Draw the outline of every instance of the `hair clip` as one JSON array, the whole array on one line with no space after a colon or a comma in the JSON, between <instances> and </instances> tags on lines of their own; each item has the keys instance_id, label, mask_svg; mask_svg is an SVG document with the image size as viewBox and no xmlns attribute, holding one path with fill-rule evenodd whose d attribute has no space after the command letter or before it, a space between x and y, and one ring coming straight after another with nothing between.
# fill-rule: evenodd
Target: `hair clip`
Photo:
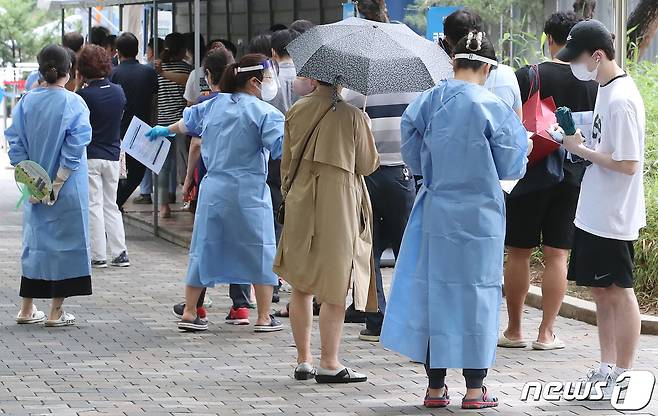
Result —
<instances>
[{"instance_id":1,"label":"hair clip","mask_svg":"<svg viewBox=\"0 0 658 416\"><path fill-rule=\"evenodd\" d=\"M480 51L482 48L483 40L484 36L484 32L470 32L467 37L466 48L468 50L475 52ZM476 47L474 48L471 47L471 42L474 38L475 39L477 43Z\"/></svg>"}]
</instances>

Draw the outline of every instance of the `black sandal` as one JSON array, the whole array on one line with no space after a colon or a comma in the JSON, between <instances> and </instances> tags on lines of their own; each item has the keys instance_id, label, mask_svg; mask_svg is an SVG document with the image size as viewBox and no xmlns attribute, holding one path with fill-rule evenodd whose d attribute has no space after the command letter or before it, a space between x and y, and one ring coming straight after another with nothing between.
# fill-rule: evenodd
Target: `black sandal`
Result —
<instances>
[{"instance_id":1,"label":"black sandal","mask_svg":"<svg viewBox=\"0 0 658 416\"><path fill-rule=\"evenodd\" d=\"M197 317L194 321L186 320L181 320L178 324L178 329L188 332L195 332L204 331L208 330L208 322Z\"/></svg>"},{"instance_id":2,"label":"black sandal","mask_svg":"<svg viewBox=\"0 0 658 416\"><path fill-rule=\"evenodd\" d=\"M308 380L312 379L316 377L317 371L315 367L308 363L301 363L295 368L294 375L295 380Z\"/></svg>"},{"instance_id":3,"label":"black sandal","mask_svg":"<svg viewBox=\"0 0 658 416\"><path fill-rule=\"evenodd\" d=\"M487 408L494 407L498 406L499 402L497 397L489 395L486 387L484 385L482 388L482 395L476 399L472 399L468 400L464 397L462 401L462 409L482 409Z\"/></svg>"},{"instance_id":4,"label":"black sandal","mask_svg":"<svg viewBox=\"0 0 658 416\"><path fill-rule=\"evenodd\" d=\"M288 302L285 307L285 309L282 309L275 311L274 315L275 317L284 318L289 318L290 314L289 309L290 304Z\"/></svg>"},{"instance_id":5,"label":"black sandal","mask_svg":"<svg viewBox=\"0 0 658 416\"><path fill-rule=\"evenodd\" d=\"M367 376L355 372L351 369L346 367L340 371L336 373L332 374L320 374L324 371L322 369L318 369L318 372L315 377L317 383L326 384L349 383L354 383L363 382L367 381Z\"/></svg>"}]
</instances>

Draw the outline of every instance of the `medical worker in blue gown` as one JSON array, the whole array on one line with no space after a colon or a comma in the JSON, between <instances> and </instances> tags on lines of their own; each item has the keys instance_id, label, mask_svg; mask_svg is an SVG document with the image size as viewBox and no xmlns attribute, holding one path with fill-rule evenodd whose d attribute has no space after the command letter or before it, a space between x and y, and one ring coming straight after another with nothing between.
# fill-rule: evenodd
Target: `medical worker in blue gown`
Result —
<instances>
[{"instance_id":1,"label":"medical worker in blue gown","mask_svg":"<svg viewBox=\"0 0 658 416\"><path fill-rule=\"evenodd\" d=\"M273 286L278 284L278 278L271 270L276 249L270 190L266 183L269 154L275 159L281 158L285 119L282 113L264 100L271 100L278 92L278 81L271 62L262 54L248 54L238 62L227 66L220 83L221 92L215 97L186 109L180 121L168 127L156 126L147 134L153 137L181 133L202 137L201 156L207 168L207 173L200 187L189 258L186 293L186 305L182 319L178 325L181 330L202 331L208 328L207 322L196 316L196 303L204 287L212 287L217 284L254 284L258 309L258 319L255 326L256 332L271 332L281 330L282 324L270 314Z\"/></svg>"},{"instance_id":2,"label":"medical worker in blue gown","mask_svg":"<svg viewBox=\"0 0 658 416\"><path fill-rule=\"evenodd\" d=\"M528 144L525 129L512 108L482 87L497 62L493 46L483 33L473 32L458 42L454 59L455 77L424 93L409 106L402 117L402 156L414 173L422 174L424 180L405 232L393 280L381 336L383 346L401 353L418 362L424 362L430 382L424 404L428 407L443 407L449 404L448 389L445 385L446 368L462 368L467 388L462 408L480 408L497 406L498 401L488 393L482 382L494 362L498 333L504 246L505 220L504 196L499 180L524 177Z\"/></svg>"},{"instance_id":3,"label":"medical worker in blue gown","mask_svg":"<svg viewBox=\"0 0 658 416\"><path fill-rule=\"evenodd\" d=\"M86 149L91 140L91 128L88 109L83 98L63 88L68 81L71 62L67 50L57 45L48 45L38 55L39 70L46 84L35 88L20 99L12 114L12 125L4 132L9 144L9 155L12 166L27 160L37 163L47 171L53 183L53 193L39 201L32 198L24 204L23 233L22 273L20 296L24 299L16 322L23 324L39 323L45 321L45 325L57 327L75 324L75 317L62 309L64 299L71 296L92 295L88 227L88 179ZM33 302L33 298L53 299L49 317L37 309Z\"/></svg>"}]
</instances>

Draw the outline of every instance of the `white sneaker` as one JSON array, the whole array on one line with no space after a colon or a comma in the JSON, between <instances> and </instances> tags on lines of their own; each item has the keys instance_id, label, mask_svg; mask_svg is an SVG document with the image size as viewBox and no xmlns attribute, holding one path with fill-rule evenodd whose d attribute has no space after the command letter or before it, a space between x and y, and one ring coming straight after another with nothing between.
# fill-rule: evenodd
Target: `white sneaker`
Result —
<instances>
[{"instance_id":1,"label":"white sneaker","mask_svg":"<svg viewBox=\"0 0 658 416\"><path fill-rule=\"evenodd\" d=\"M37 309L36 305L33 304L32 307L31 315L27 317L21 317L19 312L15 321L19 324L32 324L39 323L43 322L46 318L45 313Z\"/></svg>"},{"instance_id":2,"label":"white sneaker","mask_svg":"<svg viewBox=\"0 0 658 416\"><path fill-rule=\"evenodd\" d=\"M69 313L68 313L63 310L59 318L55 320L46 320L44 325L48 327L57 327L70 326L75 324L75 316Z\"/></svg>"},{"instance_id":3,"label":"white sneaker","mask_svg":"<svg viewBox=\"0 0 658 416\"><path fill-rule=\"evenodd\" d=\"M213 303L212 299L207 295L206 295L204 300L203 307L207 309L211 308L213 304Z\"/></svg>"},{"instance_id":4,"label":"white sneaker","mask_svg":"<svg viewBox=\"0 0 658 416\"><path fill-rule=\"evenodd\" d=\"M584 378L579 379L578 382L582 383L581 385L585 383L591 383L592 387L595 383L606 382L605 387L604 385L602 389L603 395L603 400L609 400L611 396L614 385L614 381L610 380L610 375L602 373L599 368L595 368L589 370ZM590 390L590 395L594 392L594 388ZM590 399L588 397L586 400Z\"/></svg>"}]
</instances>

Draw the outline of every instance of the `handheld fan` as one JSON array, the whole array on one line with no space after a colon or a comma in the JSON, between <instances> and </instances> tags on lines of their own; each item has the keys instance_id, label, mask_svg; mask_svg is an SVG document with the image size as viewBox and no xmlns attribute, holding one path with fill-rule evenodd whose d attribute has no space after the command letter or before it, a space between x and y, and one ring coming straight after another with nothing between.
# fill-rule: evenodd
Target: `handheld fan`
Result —
<instances>
[{"instance_id":1,"label":"handheld fan","mask_svg":"<svg viewBox=\"0 0 658 416\"><path fill-rule=\"evenodd\" d=\"M17 204L17 208L30 196L38 200L41 200L52 193L53 185L50 177L44 168L34 161L26 160L21 162L15 167L14 174L15 180L22 194L21 198Z\"/></svg>"}]
</instances>

